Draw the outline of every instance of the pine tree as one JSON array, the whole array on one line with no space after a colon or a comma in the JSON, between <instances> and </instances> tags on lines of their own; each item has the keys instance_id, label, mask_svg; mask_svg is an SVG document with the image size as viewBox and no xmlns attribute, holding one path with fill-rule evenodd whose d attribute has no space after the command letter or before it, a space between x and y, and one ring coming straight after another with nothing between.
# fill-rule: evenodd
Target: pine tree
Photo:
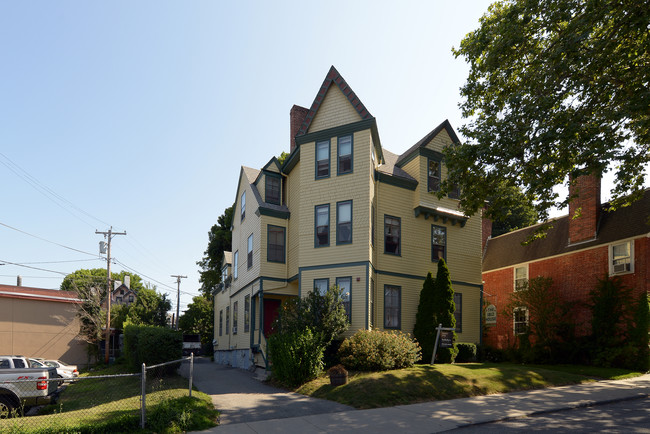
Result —
<instances>
[{"instance_id":1,"label":"pine tree","mask_svg":"<svg viewBox=\"0 0 650 434\"><path fill-rule=\"evenodd\" d=\"M422 361L429 364L433 351L433 347L435 342L436 332L435 328L437 325L434 320L434 288L435 282L430 271L425 278L421 292L416 318L415 325L413 331L414 338L418 341L422 349Z\"/></svg>"},{"instance_id":2,"label":"pine tree","mask_svg":"<svg viewBox=\"0 0 650 434\"><path fill-rule=\"evenodd\" d=\"M434 287L434 323L436 327L440 324L444 327L451 327L455 328L456 322L454 314L455 310L454 295L449 270L443 258L438 261L438 269ZM438 348L437 353L437 361L444 363L453 363L458 351L455 344L452 348ZM454 330L453 337L455 343L457 337Z\"/></svg>"}]
</instances>

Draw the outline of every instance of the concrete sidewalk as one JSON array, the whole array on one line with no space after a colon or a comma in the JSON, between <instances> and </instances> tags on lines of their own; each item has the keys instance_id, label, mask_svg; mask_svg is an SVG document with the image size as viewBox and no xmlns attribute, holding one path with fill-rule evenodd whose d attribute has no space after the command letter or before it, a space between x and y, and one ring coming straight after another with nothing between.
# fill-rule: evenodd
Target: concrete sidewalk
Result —
<instances>
[{"instance_id":1,"label":"concrete sidewalk","mask_svg":"<svg viewBox=\"0 0 650 434\"><path fill-rule=\"evenodd\" d=\"M285 434L312 433L338 433L370 431L374 434L403 432L416 433L429 433L445 431L465 426L598 404L646 397L650 396L650 374L626 380L604 381L575 385L536 390L416 404L368 410L354 410L334 413L239 423L218 426L205 432L226 433L281 433Z\"/></svg>"}]
</instances>

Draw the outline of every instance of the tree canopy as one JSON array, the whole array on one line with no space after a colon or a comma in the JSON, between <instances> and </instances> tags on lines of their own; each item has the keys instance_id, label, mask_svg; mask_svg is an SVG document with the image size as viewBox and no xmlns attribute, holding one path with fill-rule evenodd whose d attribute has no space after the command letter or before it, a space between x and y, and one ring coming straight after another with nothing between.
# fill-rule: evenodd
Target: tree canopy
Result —
<instances>
[{"instance_id":1,"label":"tree canopy","mask_svg":"<svg viewBox=\"0 0 650 434\"><path fill-rule=\"evenodd\" d=\"M616 171L612 205L620 206L640 197L645 180L643 167L650 162L650 28L650 6L647 1L545 0L510 0L494 3L481 19L479 28L467 35L453 52L457 58L463 56L471 68L467 81L461 89L463 117L469 122L459 129L468 142L447 148L445 156L450 175L442 187L446 192L456 183L464 191L460 206L470 215L482 208L485 200L503 187L520 186L529 201L535 205L541 219L547 219L550 206L564 207L571 198L560 197L552 188L584 174L600 174L612 168ZM496 194L493 206L502 209L508 206L508 198Z\"/></svg>"},{"instance_id":2,"label":"tree canopy","mask_svg":"<svg viewBox=\"0 0 650 434\"><path fill-rule=\"evenodd\" d=\"M197 264L201 267L199 280L202 285L200 289L201 293L210 299L212 290L221 282L221 268L223 257L223 251L231 251L232 239L231 229L234 205L224 210L224 214L218 217L217 223L213 225L208 233L209 241L203 257Z\"/></svg>"},{"instance_id":3,"label":"tree canopy","mask_svg":"<svg viewBox=\"0 0 650 434\"><path fill-rule=\"evenodd\" d=\"M494 206L488 206L487 217L493 219L492 234L493 237L536 224L538 220L538 214L536 210L517 186L501 186L499 189L500 198L495 197L498 195L492 195L488 197L488 204L497 203L498 198L500 203L507 201L512 204L504 208L498 208Z\"/></svg>"},{"instance_id":4,"label":"tree canopy","mask_svg":"<svg viewBox=\"0 0 650 434\"><path fill-rule=\"evenodd\" d=\"M179 317L179 328L183 333L190 334L197 333L201 335L201 343L206 344L211 342L213 338L214 322L214 309L211 300L203 294L198 296L193 297L193 301L188 306L187 310Z\"/></svg>"}]
</instances>

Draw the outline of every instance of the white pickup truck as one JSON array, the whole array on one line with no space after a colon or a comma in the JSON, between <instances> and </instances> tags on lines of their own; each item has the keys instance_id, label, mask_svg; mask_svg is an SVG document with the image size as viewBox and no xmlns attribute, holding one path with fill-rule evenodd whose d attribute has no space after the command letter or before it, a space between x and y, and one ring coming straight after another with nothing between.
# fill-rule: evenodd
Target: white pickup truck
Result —
<instances>
[{"instance_id":1,"label":"white pickup truck","mask_svg":"<svg viewBox=\"0 0 650 434\"><path fill-rule=\"evenodd\" d=\"M55 401L57 393L56 368L30 368L27 360L20 356L0 356L0 419L21 415L31 406L48 404Z\"/></svg>"}]
</instances>

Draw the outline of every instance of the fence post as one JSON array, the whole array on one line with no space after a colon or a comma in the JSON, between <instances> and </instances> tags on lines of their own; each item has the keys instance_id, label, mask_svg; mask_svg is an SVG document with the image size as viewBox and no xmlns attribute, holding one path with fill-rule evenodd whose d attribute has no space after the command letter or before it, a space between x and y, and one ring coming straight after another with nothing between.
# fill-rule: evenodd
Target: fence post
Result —
<instances>
[{"instance_id":1,"label":"fence post","mask_svg":"<svg viewBox=\"0 0 650 434\"><path fill-rule=\"evenodd\" d=\"M191 354L190 363L189 386L189 396L191 399L192 395L193 373L194 355L193 351Z\"/></svg>"},{"instance_id":2,"label":"fence post","mask_svg":"<svg viewBox=\"0 0 650 434\"><path fill-rule=\"evenodd\" d=\"M141 428L143 429L145 428L146 412L146 368L145 363L142 364L141 385Z\"/></svg>"}]
</instances>

